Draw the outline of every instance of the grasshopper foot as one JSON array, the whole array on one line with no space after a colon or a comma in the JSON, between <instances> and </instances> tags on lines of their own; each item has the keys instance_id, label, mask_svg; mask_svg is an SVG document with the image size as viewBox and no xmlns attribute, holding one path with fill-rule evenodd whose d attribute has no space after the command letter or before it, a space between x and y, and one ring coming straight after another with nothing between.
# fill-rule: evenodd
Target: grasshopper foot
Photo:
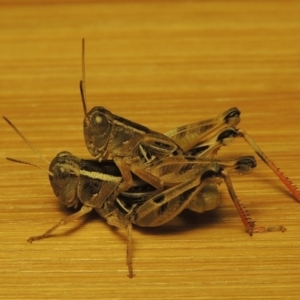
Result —
<instances>
[{"instance_id":1,"label":"grasshopper foot","mask_svg":"<svg viewBox=\"0 0 300 300\"><path fill-rule=\"evenodd\" d=\"M44 235L29 237L27 240L27 242L32 243L34 241L40 240L49 237L47 235L43 234Z\"/></svg>"},{"instance_id":2,"label":"grasshopper foot","mask_svg":"<svg viewBox=\"0 0 300 300\"><path fill-rule=\"evenodd\" d=\"M254 233L262 233L278 231L285 232L286 230L286 228L280 225L276 226L266 227L252 227L246 231L250 234L251 237Z\"/></svg>"}]
</instances>

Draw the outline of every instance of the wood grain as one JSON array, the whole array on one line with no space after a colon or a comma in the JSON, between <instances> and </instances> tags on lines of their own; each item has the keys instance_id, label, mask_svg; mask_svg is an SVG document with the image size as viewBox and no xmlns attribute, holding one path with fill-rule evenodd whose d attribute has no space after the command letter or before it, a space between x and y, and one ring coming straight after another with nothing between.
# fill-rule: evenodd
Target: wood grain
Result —
<instances>
[{"instance_id":1,"label":"wood grain","mask_svg":"<svg viewBox=\"0 0 300 300\"><path fill-rule=\"evenodd\" d=\"M300 158L299 132L300 96L300 3L296 1L129 1L64 1L60 3L53 1L2 1L0 3L1 70L0 77L0 112L11 120L49 161L60 151L67 150L81 157L90 157L83 143L82 126L83 116L78 85L81 74L81 38L86 37L87 98L89 109L99 104L119 115L143 124L163 133L180 125L215 116L236 105L242 112L241 128L245 129L269 156L296 184L300 184L300 177L297 165ZM186 212L162 228L134 230L134 266L136 277L128 280L125 262L126 234L110 227L94 213L55 232L51 238L30 244L25 241L30 236L40 234L71 212L61 207L51 190L46 174L34 168L5 161L6 156L22 159L47 167L20 139L3 120L1 124L0 269L0 299L269 299L299 299L299 230L300 206L267 167L261 162L251 175L233 178L236 191L254 219L261 225L284 225L288 230L284 233L258 234L250 237L246 234L224 186L220 186L223 202L216 211L200 215ZM254 153L243 141L238 141L218 154L225 157Z\"/></svg>"}]
</instances>

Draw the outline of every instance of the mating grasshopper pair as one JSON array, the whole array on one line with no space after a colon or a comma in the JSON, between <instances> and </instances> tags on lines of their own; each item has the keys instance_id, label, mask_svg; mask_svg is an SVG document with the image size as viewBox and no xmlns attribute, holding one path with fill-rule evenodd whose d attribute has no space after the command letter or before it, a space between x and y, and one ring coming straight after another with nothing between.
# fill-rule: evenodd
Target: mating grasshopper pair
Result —
<instances>
[{"instance_id":1,"label":"mating grasshopper pair","mask_svg":"<svg viewBox=\"0 0 300 300\"><path fill-rule=\"evenodd\" d=\"M221 146L230 143L235 137L243 137L260 157L275 173L288 188L299 202L300 195L295 187L291 183L275 166L265 155L245 132L236 128L240 120L240 111L236 108L232 108L215 118L180 127L164 134L157 133L145 127L115 115L102 107L96 107L87 112L85 92L85 76L83 67L83 79L80 84L82 98L84 110L84 135L87 147L90 152L96 159L90 160L79 159L68 152L61 152L51 162L48 173L51 184L55 194L65 206L76 208L80 206L80 210L67 218L62 220L42 235L29 238L29 242L47 237L58 227L80 217L94 209L112 225L128 229L127 261L129 272L129 277L133 277L131 247L131 223L142 227L162 225L176 216L185 209L201 212L216 208L220 201L217 185L224 181L245 227L249 233L280 230L285 231L283 226L265 227L256 227L238 200L232 185L230 174L236 172L243 174L249 173L257 164L253 156L242 157L233 161L217 160L213 157ZM9 120L5 119L27 143L30 147L35 149Z\"/></svg>"},{"instance_id":2,"label":"mating grasshopper pair","mask_svg":"<svg viewBox=\"0 0 300 300\"><path fill-rule=\"evenodd\" d=\"M144 171L160 179L164 184L163 190L158 193L156 188L136 175L132 176L131 187L124 191L122 185L124 179L118 165L112 160L88 160L80 159L67 152L61 152L52 161L49 168L49 177L54 193L65 206L75 208L80 207L79 211L61 221L42 235L29 238L29 242L48 237L56 228L82 216L94 209L112 225L119 227L126 228L128 232L127 261L130 277L133 277L131 248L131 223L142 227L162 225L176 216L184 209L188 209L198 212L202 212L216 208L221 203L217 185L224 181L246 229L250 233L280 230L285 230L282 226L266 227L256 227L238 200L232 185L230 175L233 171L242 174L250 173L257 164L253 156L242 157L232 161L211 159L211 154L222 145L228 144L233 138L238 136L238 132L235 128L224 125L223 129L217 130L217 134L207 134L207 130L202 130L204 136L209 136L198 144L191 143L193 148L186 150L189 155L180 154L167 156L161 159L152 158L141 165ZM216 124L216 128L220 127L221 119L225 125L229 115L234 115L237 119L238 109L230 109L215 119L197 124L203 124L212 131L212 127L206 124ZM179 134L183 135L183 127L170 132L177 138ZM300 196L292 185L287 184L293 195ZM20 132L5 118L8 123L22 136ZM194 126L186 126L197 132ZM262 158L266 157L255 148ZM281 177L285 178L282 174L278 173ZM285 183L290 183L286 178ZM24 137L22 138L30 145Z\"/></svg>"}]
</instances>

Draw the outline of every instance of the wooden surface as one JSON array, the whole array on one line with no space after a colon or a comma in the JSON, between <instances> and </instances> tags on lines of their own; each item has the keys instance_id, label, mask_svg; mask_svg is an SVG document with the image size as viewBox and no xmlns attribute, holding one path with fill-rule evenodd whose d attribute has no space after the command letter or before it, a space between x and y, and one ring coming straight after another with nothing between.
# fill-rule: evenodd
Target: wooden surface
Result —
<instances>
[{"instance_id":1,"label":"wooden surface","mask_svg":"<svg viewBox=\"0 0 300 300\"><path fill-rule=\"evenodd\" d=\"M245 129L269 156L296 184L300 184L299 166L300 150L299 116L300 110L300 3L296 1L202 1L195 2L123 1L65 1L59 5L54 1L12 1L0 2L0 65L0 112L11 120L49 161L60 151L67 150L81 157L90 157L83 143L82 124L83 115L78 85L81 74L81 38L86 37L86 62L88 107L103 106L115 113L164 133L177 126L215 116L235 105L242 111L241 128ZM7 156L29 161L47 167L2 120L1 124L0 263L0 299L251 299L299 299L299 283L300 279L299 258L300 206L281 183L261 161L253 173L247 176L233 178L236 191L258 225L285 225L288 231L248 236L245 232L224 185L220 186L223 202L217 210L201 215L185 213L166 226L152 229L133 228L135 279L128 279L125 262L126 234L110 227L95 214L61 228L51 238L30 244L25 241L30 236L42 233L71 212L61 206L53 194L46 174L35 168L6 161ZM254 154L242 140L219 152L220 157Z\"/></svg>"}]
</instances>

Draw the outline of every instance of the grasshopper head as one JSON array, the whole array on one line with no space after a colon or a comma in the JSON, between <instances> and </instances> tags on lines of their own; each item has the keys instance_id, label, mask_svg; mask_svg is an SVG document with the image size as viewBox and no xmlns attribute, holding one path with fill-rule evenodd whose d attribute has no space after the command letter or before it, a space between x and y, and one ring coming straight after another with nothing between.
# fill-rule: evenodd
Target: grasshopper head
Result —
<instances>
[{"instance_id":1,"label":"grasshopper head","mask_svg":"<svg viewBox=\"0 0 300 300\"><path fill-rule=\"evenodd\" d=\"M111 112L102 107L95 107L85 116L83 125L84 129L84 136L86 145L90 153L94 156L100 157L105 154L107 146L113 126L114 117Z\"/></svg>"},{"instance_id":2,"label":"grasshopper head","mask_svg":"<svg viewBox=\"0 0 300 300\"><path fill-rule=\"evenodd\" d=\"M60 200L64 205L68 207L72 207L76 208L80 201L77 195L77 186L79 181L80 163L80 159L72 155L71 153L65 151L59 153L52 161L50 165L49 170L54 176L49 176L50 182L53 189L54 193Z\"/></svg>"}]
</instances>

